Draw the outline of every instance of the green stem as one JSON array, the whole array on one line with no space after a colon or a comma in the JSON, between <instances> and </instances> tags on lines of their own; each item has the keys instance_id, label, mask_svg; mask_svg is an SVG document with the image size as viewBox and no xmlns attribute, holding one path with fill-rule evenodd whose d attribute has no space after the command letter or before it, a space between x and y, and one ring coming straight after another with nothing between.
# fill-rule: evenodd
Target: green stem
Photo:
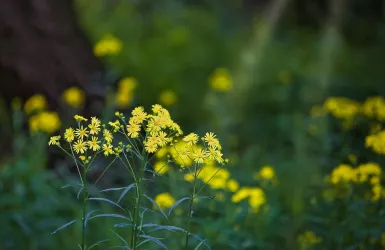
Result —
<instances>
[{"instance_id":1,"label":"green stem","mask_svg":"<svg viewBox=\"0 0 385 250\"><path fill-rule=\"evenodd\" d=\"M83 206L82 210L83 214L82 219L83 224L82 227L82 250L86 250L85 245L86 247L86 211L87 193L87 183L86 179L87 173L87 169L85 165L83 168Z\"/></svg>"},{"instance_id":2,"label":"green stem","mask_svg":"<svg viewBox=\"0 0 385 250\"><path fill-rule=\"evenodd\" d=\"M136 191L137 197L135 207L134 222L134 226L132 231L131 240L131 248L132 250L136 250L138 232L138 228L140 224L140 217L139 219L140 212L140 208L142 192L142 185L143 173L147 163L144 159L145 158L142 158L143 164L143 169L140 169L140 175L136 182Z\"/></svg>"},{"instance_id":3,"label":"green stem","mask_svg":"<svg viewBox=\"0 0 385 250\"><path fill-rule=\"evenodd\" d=\"M195 164L194 174L193 189L190 199L189 206L188 216L188 220L186 232L185 241L185 249L188 249L189 234L191 221L192 213L193 203L195 196L196 185L197 173L197 165Z\"/></svg>"}]
</instances>

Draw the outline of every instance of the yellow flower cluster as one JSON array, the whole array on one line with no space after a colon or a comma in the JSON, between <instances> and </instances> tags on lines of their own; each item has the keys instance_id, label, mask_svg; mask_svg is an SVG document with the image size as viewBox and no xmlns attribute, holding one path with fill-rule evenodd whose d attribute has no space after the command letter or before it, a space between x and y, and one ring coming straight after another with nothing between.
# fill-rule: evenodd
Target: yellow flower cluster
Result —
<instances>
[{"instance_id":1,"label":"yellow flower cluster","mask_svg":"<svg viewBox=\"0 0 385 250\"><path fill-rule=\"evenodd\" d=\"M42 94L38 94L31 97L25 102L24 106L24 110L26 114L31 115L28 120L30 132L34 133L40 131L51 134L58 130L61 126L61 120L56 112L49 111L45 111L47 104L47 100Z\"/></svg>"},{"instance_id":2,"label":"yellow flower cluster","mask_svg":"<svg viewBox=\"0 0 385 250\"><path fill-rule=\"evenodd\" d=\"M385 153L385 130L382 130L377 133L370 135L367 136L365 140L365 146L368 148L370 148L375 152L379 154L384 155Z\"/></svg>"},{"instance_id":3,"label":"yellow flower cluster","mask_svg":"<svg viewBox=\"0 0 385 250\"><path fill-rule=\"evenodd\" d=\"M75 108L79 108L82 107L85 101L85 92L80 89L76 87L71 87L64 91L62 95L63 100L69 105Z\"/></svg>"},{"instance_id":4,"label":"yellow flower cluster","mask_svg":"<svg viewBox=\"0 0 385 250\"><path fill-rule=\"evenodd\" d=\"M381 197L385 197L385 189L381 185L381 179L382 169L377 163L373 163L369 162L369 163L360 164L356 169L346 164L342 164L333 170L329 178L329 179L332 184L349 183L356 183L358 184L368 182L372 185L372 200L377 200L381 198Z\"/></svg>"},{"instance_id":5,"label":"yellow flower cluster","mask_svg":"<svg viewBox=\"0 0 385 250\"><path fill-rule=\"evenodd\" d=\"M116 105L121 109L127 108L132 103L134 96L134 92L133 92L137 85L137 82L135 78L131 77L125 77L119 81L118 88L116 96Z\"/></svg>"},{"instance_id":6,"label":"yellow flower cluster","mask_svg":"<svg viewBox=\"0 0 385 250\"><path fill-rule=\"evenodd\" d=\"M223 68L217 68L209 78L209 84L212 89L221 92L227 92L231 90L233 86L233 81L231 76L227 69Z\"/></svg>"},{"instance_id":7,"label":"yellow flower cluster","mask_svg":"<svg viewBox=\"0 0 385 250\"><path fill-rule=\"evenodd\" d=\"M238 203L247 198L248 198L248 202L251 208L252 208L252 212L257 212L259 211L261 206L266 203L266 197L265 193L261 188L257 187L241 187L232 197L232 202L237 203Z\"/></svg>"},{"instance_id":8,"label":"yellow flower cluster","mask_svg":"<svg viewBox=\"0 0 385 250\"><path fill-rule=\"evenodd\" d=\"M215 166L213 162L209 162L202 166L201 170L199 171L196 178L201 180L213 189L225 189L231 192L236 192L239 188L239 183L235 180L230 178L230 174L228 170ZM194 174L192 173L187 173L189 174L185 174L184 178L185 180L190 182L194 181Z\"/></svg>"},{"instance_id":9,"label":"yellow flower cluster","mask_svg":"<svg viewBox=\"0 0 385 250\"><path fill-rule=\"evenodd\" d=\"M305 231L304 233L298 236L298 242L300 246L300 249L303 250L310 249L311 246L318 244L322 242L322 238L316 235L314 232L310 231Z\"/></svg>"},{"instance_id":10,"label":"yellow flower cluster","mask_svg":"<svg viewBox=\"0 0 385 250\"><path fill-rule=\"evenodd\" d=\"M366 116L370 118L379 120L380 121L384 121L385 119L385 99L379 96L374 96L366 99L361 108L361 112Z\"/></svg>"},{"instance_id":11,"label":"yellow flower cluster","mask_svg":"<svg viewBox=\"0 0 385 250\"><path fill-rule=\"evenodd\" d=\"M167 193L161 193L155 197L155 201L159 206L160 208L165 209L172 207L175 202L175 200L172 196L171 194Z\"/></svg>"},{"instance_id":12,"label":"yellow flower cluster","mask_svg":"<svg viewBox=\"0 0 385 250\"><path fill-rule=\"evenodd\" d=\"M360 104L357 102L353 100L343 97L330 97L324 102L323 107L325 111L331 114L337 118L345 120L350 120L352 119L359 113L360 109Z\"/></svg>"},{"instance_id":13,"label":"yellow flower cluster","mask_svg":"<svg viewBox=\"0 0 385 250\"><path fill-rule=\"evenodd\" d=\"M114 35L110 34L106 34L106 35L102 37L100 41L94 46L94 54L99 57L110 55L115 55L119 53L122 49L123 45L122 41L115 37Z\"/></svg>"}]
</instances>

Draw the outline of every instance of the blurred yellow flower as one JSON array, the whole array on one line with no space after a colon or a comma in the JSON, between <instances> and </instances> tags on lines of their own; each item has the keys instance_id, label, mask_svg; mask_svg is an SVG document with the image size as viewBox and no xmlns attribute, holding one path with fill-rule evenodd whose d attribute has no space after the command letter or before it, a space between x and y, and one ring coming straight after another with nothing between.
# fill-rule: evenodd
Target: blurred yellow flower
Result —
<instances>
[{"instance_id":1,"label":"blurred yellow flower","mask_svg":"<svg viewBox=\"0 0 385 250\"><path fill-rule=\"evenodd\" d=\"M155 157L156 155L156 158L160 159L166 156L169 151L168 147L164 147L162 148L156 152Z\"/></svg>"},{"instance_id":2,"label":"blurred yellow flower","mask_svg":"<svg viewBox=\"0 0 385 250\"><path fill-rule=\"evenodd\" d=\"M357 175L355 180L358 182L365 182L369 180L369 177L377 176L377 177L381 175L382 170L379 164L368 162L370 163L360 164L356 170L356 175Z\"/></svg>"},{"instance_id":3,"label":"blurred yellow flower","mask_svg":"<svg viewBox=\"0 0 385 250\"><path fill-rule=\"evenodd\" d=\"M227 189L231 192L236 192L239 188L239 184L236 180L232 179L230 179L229 181L228 179L227 185Z\"/></svg>"},{"instance_id":4,"label":"blurred yellow flower","mask_svg":"<svg viewBox=\"0 0 385 250\"><path fill-rule=\"evenodd\" d=\"M169 168L169 167L166 162L162 161L157 161L154 165L154 172L155 172L162 175L163 174L167 173Z\"/></svg>"},{"instance_id":5,"label":"blurred yellow flower","mask_svg":"<svg viewBox=\"0 0 385 250\"><path fill-rule=\"evenodd\" d=\"M270 166L264 166L259 172L259 177L262 179L267 180L271 180L275 177L275 173L274 169Z\"/></svg>"},{"instance_id":6,"label":"blurred yellow flower","mask_svg":"<svg viewBox=\"0 0 385 250\"><path fill-rule=\"evenodd\" d=\"M131 77L125 77L119 81L118 87L116 95L116 104L119 108L123 109L128 107L132 102L134 98L134 94L133 90L137 87L137 82L135 78Z\"/></svg>"},{"instance_id":7,"label":"blurred yellow flower","mask_svg":"<svg viewBox=\"0 0 385 250\"><path fill-rule=\"evenodd\" d=\"M99 57L105 56L108 55L115 55L119 53L122 49L123 45L122 41L113 35L111 34L105 34L101 39L94 47L94 54Z\"/></svg>"},{"instance_id":8,"label":"blurred yellow flower","mask_svg":"<svg viewBox=\"0 0 385 250\"><path fill-rule=\"evenodd\" d=\"M298 236L298 242L300 246L300 249L303 250L310 249L311 246L318 244L322 242L322 238L316 235L314 232L310 231L307 231L302 234Z\"/></svg>"},{"instance_id":9,"label":"blurred yellow flower","mask_svg":"<svg viewBox=\"0 0 385 250\"><path fill-rule=\"evenodd\" d=\"M45 132L49 134L51 134L58 130L61 126L61 122L59 117L57 113L55 112L42 112L29 118L29 127L31 132L35 132L40 131Z\"/></svg>"},{"instance_id":10,"label":"blurred yellow flower","mask_svg":"<svg viewBox=\"0 0 385 250\"><path fill-rule=\"evenodd\" d=\"M177 101L177 96L175 92L171 90L166 90L162 92L161 91L159 98L159 102L163 105L167 106L171 106L175 104Z\"/></svg>"},{"instance_id":11,"label":"blurred yellow flower","mask_svg":"<svg viewBox=\"0 0 385 250\"><path fill-rule=\"evenodd\" d=\"M358 113L360 109L360 107L359 103L353 100L343 97L330 97L324 102L323 107L325 111L331 114L337 118L342 119L349 120L355 117Z\"/></svg>"},{"instance_id":12,"label":"blurred yellow flower","mask_svg":"<svg viewBox=\"0 0 385 250\"><path fill-rule=\"evenodd\" d=\"M335 184L342 183L346 183L354 180L356 176L356 171L350 166L346 164L340 164L337 168L333 169L330 178L331 183Z\"/></svg>"},{"instance_id":13,"label":"blurred yellow flower","mask_svg":"<svg viewBox=\"0 0 385 250\"><path fill-rule=\"evenodd\" d=\"M231 76L227 69L223 68L217 68L209 78L209 84L212 89L221 92L227 92L231 90L233 86L233 81Z\"/></svg>"},{"instance_id":14,"label":"blurred yellow flower","mask_svg":"<svg viewBox=\"0 0 385 250\"><path fill-rule=\"evenodd\" d=\"M373 119L377 119L379 121L384 121L385 119L385 99L380 96L374 96L372 97L368 97L363 104L361 108L362 113L366 116Z\"/></svg>"},{"instance_id":15,"label":"blurred yellow flower","mask_svg":"<svg viewBox=\"0 0 385 250\"><path fill-rule=\"evenodd\" d=\"M368 148L370 148L375 152L379 154L385 154L385 130L383 130L375 134L369 135L365 138L365 146Z\"/></svg>"},{"instance_id":16,"label":"blurred yellow flower","mask_svg":"<svg viewBox=\"0 0 385 250\"><path fill-rule=\"evenodd\" d=\"M35 111L41 111L45 109L47 105L47 103L46 99L43 95L39 94L35 94L37 95L34 95L27 100L24 105L24 109L27 114L30 114Z\"/></svg>"},{"instance_id":17,"label":"blurred yellow flower","mask_svg":"<svg viewBox=\"0 0 385 250\"><path fill-rule=\"evenodd\" d=\"M242 187L233 195L231 199L233 203L238 203L247 198L248 198L248 202L251 208L252 208L252 212L258 212L261 206L266 203L266 197L264 192L261 188L257 187Z\"/></svg>"},{"instance_id":18,"label":"blurred yellow flower","mask_svg":"<svg viewBox=\"0 0 385 250\"><path fill-rule=\"evenodd\" d=\"M65 102L69 105L75 108L79 108L84 104L85 98L85 92L80 89L76 87L71 87L64 91L62 97Z\"/></svg>"},{"instance_id":19,"label":"blurred yellow flower","mask_svg":"<svg viewBox=\"0 0 385 250\"><path fill-rule=\"evenodd\" d=\"M155 197L155 201L162 209L166 209L171 207L175 202L175 199L170 195L172 194L166 193L161 193Z\"/></svg>"}]
</instances>

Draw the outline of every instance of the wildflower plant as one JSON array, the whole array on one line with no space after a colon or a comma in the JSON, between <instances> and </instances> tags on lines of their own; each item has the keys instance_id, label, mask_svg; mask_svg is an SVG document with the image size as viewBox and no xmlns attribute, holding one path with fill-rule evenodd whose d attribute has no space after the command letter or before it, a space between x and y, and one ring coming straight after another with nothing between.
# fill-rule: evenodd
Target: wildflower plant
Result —
<instances>
[{"instance_id":1,"label":"wildflower plant","mask_svg":"<svg viewBox=\"0 0 385 250\"><path fill-rule=\"evenodd\" d=\"M89 246L86 237L87 224L90 220L100 217L116 218L124 221L114 226L118 228L128 228L129 232L124 235L120 235L114 232L122 242L124 249L138 249L144 244L151 242L166 250L167 248L160 238L153 237L150 233L163 230L174 232L180 232L184 234L183 246L188 250L190 238L194 238L199 242L196 249L203 245L209 248L206 242L198 236L191 233L191 219L193 215L194 199L211 198L199 196L200 192L220 173L223 167L216 167L214 172L210 170L211 176L205 175L204 182L198 185L198 179L200 174L205 172L208 163L215 162L222 166L229 160L223 159L222 148L219 141L214 133L207 133L200 140L197 134L191 133L183 137L181 127L172 120L168 110L157 104L152 106L152 113L148 114L143 107L134 108L131 116L127 119L122 113L116 112L116 120L103 125L97 117L86 118L78 115L74 117L77 122L77 128L66 128L63 137L59 135L51 137L49 145L57 146L73 159L79 176L80 188L78 195L82 194L83 202L83 208L80 220L82 224L82 241L79 246L83 250L91 248L103 242ZM192 193L176 201L170 193L162 193L154 199L149 196L146 189L148 184L153 182L156 177L165 172L162 166L152 167L152 159L155 154L161 153L166 148L172 149L164 166L168 168L172 165L177 166L181 172L187 172L191 177ZM103 192L112 191L122 191L117 203L104 197L92 197L87 184L91 182L88 177L97 157L104 157L112 159L98 178L92 185L94 187L110 167L118 163L124 166L134 183L122 188L113 188L102 190ZM185 201L188 202L187 225L185 229L168 224L162 225L146 221L146 213L152 212L165 218L168 222L173 210ZM89 211L87 204L90 200L108 203L120 209L121 214L101 213L94 215L95 211ZM124 197L129 194L132 189L134 193L130 203L124 204ZM75 219L57 229L55 233L79 221ZM151 208L145 207L147 203L152 204ZM69 146L62 145L63 141Z\"/></svg>"}]
</instances>

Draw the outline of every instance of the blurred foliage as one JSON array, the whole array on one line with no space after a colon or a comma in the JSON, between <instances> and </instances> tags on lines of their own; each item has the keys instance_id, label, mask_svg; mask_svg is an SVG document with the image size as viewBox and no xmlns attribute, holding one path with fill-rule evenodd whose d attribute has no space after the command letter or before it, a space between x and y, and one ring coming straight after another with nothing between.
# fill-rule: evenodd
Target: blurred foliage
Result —
<instances>
[{"instance_id":1,"label":"blurred foliage","mask_svg":"<svg viewBox=\"0 0 385 250\"><path fill-rule=\"evenodd\" d=\"M341 182L333 183L328 182L339 164L349 164L353 170L365 163L374 162L384 166L383 155L365 147L365 137L374 134L373 128L382 126L383 120L360 112L350 112L349 99L357 104L357 110L363 110L368 96L385 96L382 60L385 56L383 30L383 23L376 23L374 32L371 23L362 24L353 37L346 35L347 30L339 31L342 25L323 22L323 29L312 29L302 26L296 26L287 13L276 27L256 13L254 19L241 11L241 1L216 1L193 4L189 1L134 1L76 0L75 4L80 22L95 45L110 34L122 42L121 49L112 44L111 52L101 57L112 75L137 79L135 94L131 93L122 103L138 103L147 107L163 99L162 94L172 92L175 98L169 109L175 120L189 131L216 130L230 161L229 171L231 178L239 182L240 187L261 187L267 200L258 213L250 213L247 200L237 203L232 202L233 191L212 188L204 195L215 195L216 199L197 205L193 219L197 232L205 238L213 249L381 249L385 247L385 227L383 198L372 200L372 183ZM28 119L19 109L9 112L1 108L1 133L12 134L12 141L0 166L0 223L0 249L75 249L71 241L78 242L80 227L70 227L55 235L49 235L57 227L79 216L80 208L75 192L60 188L76 175L65 169L72 165L52 152L47 152L47 136L41 133L31 135L22 129ZM175 170L171 169L151 191L157 194L169 191L177 200L186 189L175 177ZM233 87L221 92L212 87L212 75L225 68ZM130 182L123 177L121 168L107 174L106 182L100 186L125 185ZM108 233L109 223L102 220L90 238L95 243ZM256 178L262 167L267 165L273 166L276 182ZM105 121L111 117L116 103L114 95L107 95L107 107L102 108ZM77 109L63 109L61 116L64 127ZM373 42L364 43L368 29L375 33ZM358 113L353 119L345 119L345 114ZM175 216L175 224L183 224L183 220ZM348 20L356 18L352 13L346 13ZM331 97L344 97L345 102ZM383 170L379 176L382 184Z\"/></svg>"}]
</instances>

